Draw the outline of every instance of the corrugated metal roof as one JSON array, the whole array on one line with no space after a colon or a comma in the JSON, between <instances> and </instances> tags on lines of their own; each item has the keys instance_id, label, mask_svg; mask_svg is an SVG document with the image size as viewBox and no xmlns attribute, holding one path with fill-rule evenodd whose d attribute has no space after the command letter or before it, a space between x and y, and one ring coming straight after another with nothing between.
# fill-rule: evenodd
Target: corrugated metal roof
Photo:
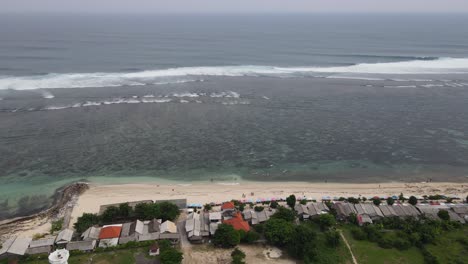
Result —
<instances>
[{"instance_id":1,"label":"corrugated metal roof","mask_svg":"<svg viewBox=\"0 0 468 264\"><path fill-rule=\"evenodd\" d=\"M24 255L29 246L29 245L32 240L32 238L16 238L14 242L13 242L8 250L8 254L9 253L17 255Z\"/></svg>"},{"instance_id":2,"label":"corrugated metal roof","mask_svg":"<svg viewBox=\"0 0 468 264\"><path fill-rule=\"evenodd\" d=\"M67 250L71 251L73 250L88 251L93 250L96 246L96 240L92 240L88 241L73 241L67 244Z\"/></svg>"},{"instance_id":3,"label":"corrugated metal roof","mask_svg":"<svg viewBox=\"0 0 468 264\"><path fill-rule=\"evenodd\" d=\"M51 252L51 246L41 246L39 247L35 247L31 248L31 247L26 250L26 254L28 255L43 254L47 254Z\"/></svg>"},{"instance_id":4,"label":"corrugated metal roof","mask_svg":"<svg viewBox=\"0 0 468 264\"><path fill-rule=\"evenodd\" d=\"M38 247L49 246L53 246L55 241L56 237L51 237L53 238L47 238L36 240L31 241L30 245L28 246L31 248Z\"/></svg>"},{"instance_id":5,"label":"corrugated metal roof","mask_svg":"<svg viewBox=\"0 0 468 264\"><path fill-rule=\"evenodd\" d=\"M163 233L177 233L177 226L172 222L168 220L161 224L160 228L160 232Z\"/></svg>"},{"instance_id":6,"label":"corrugated metal roof","mask_svg":"<svg viewBox=\"0 0 468 264\"><path fill-rule=\"evenodd\" d=\"M66 243L72 240L73 232L73 230L69 229L63 229L58 235L55 241L55 243L60 244Z\"/></svg>"}]
</instances>

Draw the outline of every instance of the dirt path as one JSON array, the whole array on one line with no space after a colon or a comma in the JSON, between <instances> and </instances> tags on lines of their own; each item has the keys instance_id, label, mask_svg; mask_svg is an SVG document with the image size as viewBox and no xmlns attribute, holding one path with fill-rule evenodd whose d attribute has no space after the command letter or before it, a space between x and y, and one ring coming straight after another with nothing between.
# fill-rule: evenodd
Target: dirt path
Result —
<instances>
[{"instance_id":1,"label":"dirt path","mask_svg":"<svg viewBox=\"0 0 468 264\"><path fill-rule=\"evenodd\" d=\"M355 257L347 240L343 234L341 230L339 230L339 232L348 249L350 253L354 264L358 264L358 263Z\"/></svg>"}]
</instances>

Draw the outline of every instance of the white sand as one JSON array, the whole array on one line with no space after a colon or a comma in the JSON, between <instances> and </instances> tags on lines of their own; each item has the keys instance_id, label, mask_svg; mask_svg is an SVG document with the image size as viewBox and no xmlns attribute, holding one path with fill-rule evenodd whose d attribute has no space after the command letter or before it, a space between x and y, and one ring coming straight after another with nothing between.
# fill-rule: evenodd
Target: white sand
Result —
<instances>
[{"instance_id":1,"label":"white sand","mask_svg":"<svg viewBox=\"0 0 468 264\"><path fill-rule=\"evenodd\" d=\"M416 183L412 184L398 183L364 184L320 183L290 182L243 182L230 184L214 183L172 184L133 184L111 185L91 185L89 190L80 196L73 210L70 226L84 213L98 213L100 205L145 200L187 198L187 203L198 203L203 204L212 202L219 203L234 199L251 199L255 201L259 198L284 198L292 194L301 197L313 198L319 200L324 196L339 197L362 196L369 197L398 195L402 192L405 196L414 195L434 194L455 195L464 199L468 193L468 183ZM245 194L245 198L241 196Z\"/></svg>"}]
</instances>

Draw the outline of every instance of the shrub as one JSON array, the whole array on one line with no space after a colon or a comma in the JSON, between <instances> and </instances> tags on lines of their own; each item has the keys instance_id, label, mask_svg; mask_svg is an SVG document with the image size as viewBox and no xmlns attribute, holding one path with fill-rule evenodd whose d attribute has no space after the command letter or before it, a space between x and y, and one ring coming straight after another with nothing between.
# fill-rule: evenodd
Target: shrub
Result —
<instances>
[{"instance_id":1,"label":"shrub","mask_svg":"<svg viewBox=\"0 0 468 264\"><path fill-rule=\"evenodd\" d=\"M383 248L387 249L392 248L393 244L393 240L389 237L387 236L386 236L382 237L382 238L378 240L378 245L382 248Z\"/></svg>"},{"instance_id":2,"label":"shrub","mask_svg":"<svg viewBox=\"0 0 468 264\"><path fill-rule=\"evenodd\" d=\"M247 232L241 241L242 242L250 244L255 242L256 241L260 239L260 234L254 231L251 231Z\"/></svg>"},{"instance_id":3,"label":"shrub","mask_svg":"<svg viewBox=\"0 0 468 264\"><path fill-rule=\"evenodd\" d=\"M406 250L410 248L411 246L411 242L406 239L402 238L395 238L392 243L393 247L397 248L399 250Z\"/></svg>"},{"instance_id":4,"label":"shrub","mask_svg":"<svg viewBox=\"0 0 468 264\"><path fill-rule=\"evenodd\" d=\"M450 217L448 211L444 210L439 210L438 214L437 212L438 217L445 221L451 220L450 219Z\"/></svg>"},{"instance_id":5,"label":"shrub","mask_svg":"<svg viewBox=\"0 0 468 264\"><path fill-rule=\"evenodd\" d=\"M359 200L358 199L353 197L350 197L346 200L349 200L347 201L354 204L358 204L359 202Z\"/></svg>"},{"instance_id":6,"label":"shrub","mask_svg":"<svg viewBox=\"0 0 468 264\"><path fill-rule=\"evenodd\" d=\"M351 229L351 233L354 239L359 240L365 240L367 239L367 235L366 232L365 232L360 228L356 227Z\"/></svg>"},{"instance_id":7,"label":"shrub","mask_svg":"<svg viewBox=\"0 0 468 264\"><path fill-rule=\"evenodd\" d=\"M245 205L244 204L240 204L239 207L239 211L243 212L245 208Z\"/></svg>"},{"instance_id":8,"label":"shrub","mask_svg":"<svg viewBox=\"0 0 468 264\"><path fill-rule=\"evenodd\" d=\"M260 212L264 210L264 207L262 206L255 206L254 209L256 212Z\"/></svg>"},{"instance_id":9,"label":"shrub","mask_svg":"<svg viewBox=\"0 0 468 264\"><path fill-rule=\"evenodd\" d=\"M74 225L75 230L80 234L87 230L90 227L99 224L100 220L98 215L89 213L85 213L80 217L78 217L77 221Z\"/></svg>"},{"instance_id":10,"label":"shrub","mask_svg":"<svg viewBox=\"0 0 468 264\"><path fill-rule=\"evenodd\" d=\"M53 232L60 231L62 229L63 223L64 221L62 217L61 219L54 221L52 221L50 232L51 233L55 233Z\"/></svg>"},{"instance_id":11,"label":"shrub","mask_svg":"<svg viewBox=\"0 0 468 264\"><path fill-rule=\"evenodd\" d=\"M400 201L404 202L405 200L403 193L400 193L399 198Z\"/></svg>"},{"instance_id":12,"label":"shrub","mask_svg":"<svg viewBox=\"0 0 468 264\"><path fill-rule=\"evenodd\" d=\"M270 217L272 218L281 219L291 222L295 220L296 216L296 212L282 206L277 209L277 212Z\"/></svg>"},{"instance_id":13,"label":"shrub","mask_svg":"<svg viewBox=\"0 0 468 264\"><path fill-rule=\"evenodd\" d=\"M307 204L307 201L308 200L304 199L300 201L300 204L305 205Z\"/></svg>"},{"instance_id":14,"label":"shrub","mask_svg":"<svg viewBox=\"0 0 468 264\"><path fill-rule=\"evenodd\" d=\"M110 206L105 210L101 216L101 220L105 223L111 223L115 221L116 219L120 217L120 212L118 207L114 206Z\"/></svg>"},{"instance_id":15,"label":"shrub","mask_svg":"<svg viewBox=\"0 0 468 264\"><path fill-rule=\"evenodd\" d=\"M230 248L235 246L239 244L240 242L240 236L239 232L234 229L231 225L224 224L220 224L213 238L213 244L216 246L226 248Z\"/></svg>"},{"instance_id":16,"label":"shrub","mask_svg":"<svg viewBox=\"0 0 468 264\"><path fill-rule=\"evenodd\" d=\"M245 260L244 262L246 256L244 252L238 248L236 247L231 254L232 260L231 264L245 264Z\"/></svg>"},{"instance_id":17,"label":"shrub","mask_svg":"<svg viewBox=\"0 0 468 264\"><path fill-rule=\"evenodd\" d=\"M128 218L132 216L133 212L132 206L131 208L128 203L123 203L119 205L119 216L123 218Z\"/></svg>"},{"instance_id":18,"label":"shrub","mask_svg":"<svg viewBox=\"0 0 468 264\"><path fill-rule=\"evenodd\" d=\"M182 263L183 257L183 253L172 247L161 247L160 250L160 258L161 264L178 264Z\"/></svg>"},{"instance_id":19,"label":"shrub","mask_svg":"<svg viewBox=\"0 0 468 264\"><path fill-rule=\"evenodd\" d=\"M317 233L312 229L310 225L305 224L301 224L294 227L294 231L292 236L290 240L287 245L287 250L290 255L295 258L302 259L304 258L307 252L306 251L311 249L307 244L317 240Z\"/></svg>"},{"instance_id":20,"label":"shrub","mask_svg":"<svg viewBox=\"0 0 468 264\"><path fill-rule=\"evenodd\" d=\"M409 200L408 201L411 205L415 206L417 203L417 198L414 196L410 196Z\"/></svg>"},{"instance_id":21,"label":"shrub","mask_svg":"<svg viewBox=\"0 0 468 264\"><path fill-rule=\"evenodd\" d=\"M394 203L394 199L392 197L388 197L387 200L387 204L389 205L393 205Z\"/></svg>"},{"instance_id":22,"label":"shrub","mask_svg":"<svg viewBox=\"0 0 468 264\"><path fill-rule=\"evenodd\" d=\"M340 243L340 235L338 231L334 230L330 230L326 232L325 233L325 238L328 245L328 246L336 248Z\"/></svg>"},{"instance_id":23,"label":"shrub","mask_svg":"<svg viewBox=\"0 0 468 264\"><path fill-rule=\"evenodd\" d=\"M333 226L336 224L336 220L334 216L330 214L321 214L318 219L318 223L319 223L321 229L324 230Z\"/></svg>"},{"instance_id":24,"label":"shrub","mask_svg":"<svg viewBox=\"0 0 468 264\"><path fill-rule=\"evenodd\" d=\"M263 234L265 229L265 228L264 224L256 224L258 225L254 225L253 227L255 231L261 234Z\"/></svg>"},{"instance_id":25,"label":"shrub","mask_svg":"<svg viewBox=\"0 0 468 264\"><path fill-rule=\"evenodd\" d=\"M291 208L295 208L294 207L296 203L296 199L295 195L290 195L290 196L286 198L287 205Z\"/></svg>"}]
</instances>

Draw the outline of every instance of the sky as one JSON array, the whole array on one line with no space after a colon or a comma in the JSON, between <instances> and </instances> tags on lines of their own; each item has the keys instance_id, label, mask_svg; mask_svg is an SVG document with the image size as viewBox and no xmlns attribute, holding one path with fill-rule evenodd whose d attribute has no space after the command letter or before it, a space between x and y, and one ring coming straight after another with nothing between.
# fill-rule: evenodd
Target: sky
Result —
<instances>
[{"instance_id":1,"label":"sky","mask_svg":"<svg viewBox=\"0 0 468 264\"><path fill-rule=\"evenodd\" d=\"M0 0L0 12L24 13L35 12L74 13L194 13L311 13L328 13L332 12L347 13L405 12L418 13L459 12L468 13L468 0Z\"/></svg>"}]
</instances>

